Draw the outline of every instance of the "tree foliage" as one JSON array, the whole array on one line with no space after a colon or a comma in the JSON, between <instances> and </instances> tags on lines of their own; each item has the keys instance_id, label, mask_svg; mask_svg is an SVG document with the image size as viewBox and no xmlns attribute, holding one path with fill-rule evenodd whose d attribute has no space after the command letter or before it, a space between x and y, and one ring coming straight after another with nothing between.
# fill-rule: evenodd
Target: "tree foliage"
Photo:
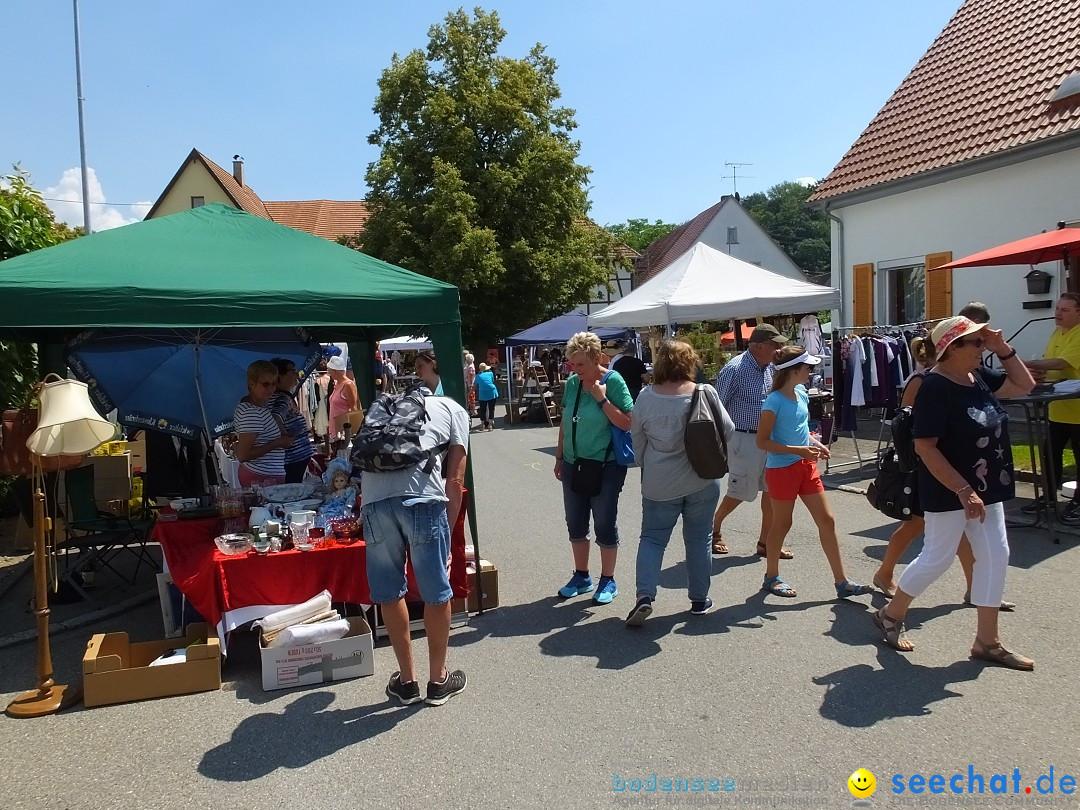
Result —
<instances>
[{"instance_id":1,"label":"tree foliage","mask_svg":"<svg viewBox=\"0 0 1080 810\"><path fill-rule=\"evenodd\" d=\"M607 225L604 227L612 236L640 253L655 241L677 227L677 225L663 222L658 219L651 223L646 218L632 218L623 223Z\"/></svg>"},{"instance_id":2,"label":"tree foliage","mask_svg":"<svg viewBox=\"0 0 1080 810\"><path fill-rule=\"evenodd\" d=\"M569 136L576 127L573 110L555 105L561 94L555 79L556 63L539 43L521 60L497 54L506 34L496 14L476 8L471 16L461 8L430 28L426 52L415 50L403 57L395 55L378 82L379 93L374 106L380 125L368 138L381 154L367 169L369 219L362 235L363 249L374 256L460 287L464 334L470 339L487 344L589 299L592 287L606 282L614 256L612 237L586 219L588 167L577 164L580 145Z\"/></svg>"},{"instance_id":3,"label":"tree foliage","mask_svg":"<svg viewBox=\"0 0 1080 810\"><path fill-rule=\"evenodd\" d=\"M831 266L830 241L830 225L825 213L807 206L806 201L815 189L795 182L784 182L774 186L766 192L759 192L743 198L742 204L744 208L784 250L801 269L809 275L828 274Z\"/></svg>"},{"instance_id":4,"label":"tree foliage","mask_svg":"<svg viewBox=\"0 0 1080 810\"><path fill-rule=\"evenodd\" d=\"M56 221L41 195L31 184L29 174L15 165L12 172L0 179L0 261L77 237L81 232ZM23 404L33 382L37 379L36 354L32 344L15 342L0 341L0 407L7 408Z\"/></svg>"}]
</instances>

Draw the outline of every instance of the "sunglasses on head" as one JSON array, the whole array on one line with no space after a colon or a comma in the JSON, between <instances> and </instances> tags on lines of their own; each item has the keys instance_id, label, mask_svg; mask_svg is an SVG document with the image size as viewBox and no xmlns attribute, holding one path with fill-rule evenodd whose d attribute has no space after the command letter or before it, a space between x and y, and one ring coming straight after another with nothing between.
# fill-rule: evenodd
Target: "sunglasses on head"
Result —
<instances>
[{"instance_id":1,"label":"sunglasses on head","mask_svg":"<svg viewBox=\"0 0 1080 810\"><path fill-rule=\"evenodd\" d=\"M957 344L963 346L963 345L974 346L981 349L985 346L985 340L981 337L976 337L974 338L961 338L956 341Z\"/></svg>"}]
</instances>

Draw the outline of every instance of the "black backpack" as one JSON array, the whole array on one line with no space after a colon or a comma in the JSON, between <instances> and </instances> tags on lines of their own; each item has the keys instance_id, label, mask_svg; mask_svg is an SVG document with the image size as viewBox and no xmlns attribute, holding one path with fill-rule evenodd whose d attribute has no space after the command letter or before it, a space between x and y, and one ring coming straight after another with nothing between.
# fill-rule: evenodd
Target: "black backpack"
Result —
<instances>
[{"instance_id":1,"label":"black backpack","mask_svg":"<svg viewBox=\"0 0 1080 810\"><path fill-rule=\"evenodd\" d=\"M383 472L400 470L423 464L425 473L430 474L438 457L449 445L445 444L426 450L421 447L420 434L428 419L425 400L430 391L421 383L410 387L398 395L382 394L372 403L357 433L353 438L350 460L354 467L365 472Z\"/></svg>"},{"instance_id":2,"label":"black backpack","mask_svg":"<svg viewBox=\"0 0 1080 810\"><path fill-rule=\"evenodd\" d=\"M892 418L891 423L892 440L896 453L896 459L902 472L914 472L917 468L918 457L915 451L913 432L913 413L910 405L898 409Z\"/></svg>"},{"instance_id":3,"label":"black backpack","mask_svg":"<svg viewBox=\"0 0 1080 810\"><path fill-rule=\"evenodd\" d=\"M696 474L703 479L716 479L728 474L728 457L721 416L714 408L712 401L704 392L704 385L698 384L695 389L691 401L684 434L684 447L691 466Z\"/></svg>"}]
</instances>

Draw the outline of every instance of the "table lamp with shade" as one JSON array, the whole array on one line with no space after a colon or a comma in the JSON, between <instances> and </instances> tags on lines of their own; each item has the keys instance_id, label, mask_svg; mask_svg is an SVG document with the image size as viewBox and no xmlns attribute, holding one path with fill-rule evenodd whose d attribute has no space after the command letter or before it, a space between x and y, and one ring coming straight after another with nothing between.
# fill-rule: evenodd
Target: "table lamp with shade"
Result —
<instances>
[{"instance_id":1,"label":"table lamp with shade","mask_svg":"<svg viewBox=\"0 0 1080 810\"><path fill-rule=\"evenodd\" d=\"M49 375L38 390L39 410L38 426L26 443L34 462L33 530L34 535L35 613L38 633L37 658L38 688L18 695L7 707L7 715L14 717L35 717L50 714L73 705L82 697L79 688L54 683L49 640L49 610L47 598L46 530L51 524L45 513L44 478L41 459L65 455L85 455L115 436L115 426L96 412L90 400L86 384Z\"/></svg>"}]
</instances>

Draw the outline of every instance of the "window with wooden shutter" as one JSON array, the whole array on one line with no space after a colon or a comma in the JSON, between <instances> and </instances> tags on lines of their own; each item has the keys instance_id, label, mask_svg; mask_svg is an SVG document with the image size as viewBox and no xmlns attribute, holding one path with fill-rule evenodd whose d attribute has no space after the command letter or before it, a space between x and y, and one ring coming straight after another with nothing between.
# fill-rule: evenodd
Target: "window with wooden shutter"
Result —
<instances>
[{"instance_id":1,"label":"window with wooden shutter","mask_svg":"<svg viewBox=\"0 0 1080 810\"><path fill-rule=\"evenodd\" d=\"M926 279L926 316L928 320L934 320L953 316L952 283L952 269L939 270L935 269L952 260L952 252L941 252L925 255Z\"/></svg>"},{"instance_id":2,"label":"window with wooden shutter","mask_svg":"<svg viewBox=\"0 0 1080 810\"><path fill-rule=\"evenodd\" d=\"M853 265L853 326L869 326L874 324L874 265L870 263Z\"/></svg>"}]
</instances>

